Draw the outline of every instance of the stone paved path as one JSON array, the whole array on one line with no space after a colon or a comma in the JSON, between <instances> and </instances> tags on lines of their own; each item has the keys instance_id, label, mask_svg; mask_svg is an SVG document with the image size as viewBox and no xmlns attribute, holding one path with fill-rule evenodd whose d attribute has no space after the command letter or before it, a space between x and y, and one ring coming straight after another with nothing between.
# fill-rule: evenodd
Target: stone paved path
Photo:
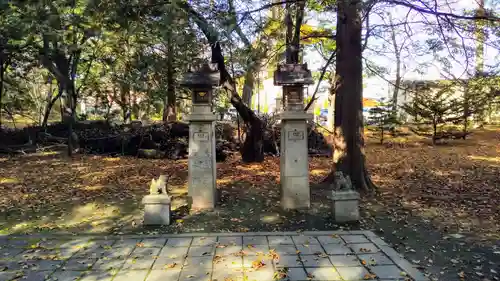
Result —
<instances>
[{"instance_id":1,"label":"stone paved path","mask_svg":"<svg viewBox=\"0 0 500 281\"><path fill-rule=\"evenodd\" d=\"M189 234L150 236L78 237L0 238L0 281L13 280L25 280L32 281L53 280L68 281L72 280L91 281L196 281L201 280L238 281L313 280L408 280L420 281L428 279L372 232L366 231L316 231L299 233L259 233Z\"/></svg>"}]
</instances>

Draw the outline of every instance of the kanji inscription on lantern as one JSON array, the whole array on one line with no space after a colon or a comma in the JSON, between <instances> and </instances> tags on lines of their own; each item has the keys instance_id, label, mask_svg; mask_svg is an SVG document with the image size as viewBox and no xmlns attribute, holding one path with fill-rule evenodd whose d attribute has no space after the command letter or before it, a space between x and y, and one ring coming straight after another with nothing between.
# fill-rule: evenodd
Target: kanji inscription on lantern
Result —
<instances>
[{"instance_id":1,"label":"kanji inscription on lantern","mask_svg":"<svg viewBox=\"0 0 500 281\"><path fill-rule=\"evenodd\" d=\"M196 92L194 96L194 102L197 103L209 103L210 101L210 94L208 92L204 91L198 91L200 92Z\"/></svg>"},{"instance_id":2,"label":"kanji inscription on lantern","mask_svg":"<svg viewBox=\"0 0 500 281\"><path fill-rule=\"evenodd\" d=\"M193 136L194 140L197 141L208 141L209 139L209 133L207 132L195 132Z\"/></svg>"},{"instance_id":3,"label":"kanji inscription on lantern","mask_svg":"<svg viewBox=\"0 0 500 281\"><path fill-rule=\"evenodd\" d=\"M289 131L288 134L288 140L303 140L304 138L304 132L302 131Z\"/></svg>"}]
</instances>

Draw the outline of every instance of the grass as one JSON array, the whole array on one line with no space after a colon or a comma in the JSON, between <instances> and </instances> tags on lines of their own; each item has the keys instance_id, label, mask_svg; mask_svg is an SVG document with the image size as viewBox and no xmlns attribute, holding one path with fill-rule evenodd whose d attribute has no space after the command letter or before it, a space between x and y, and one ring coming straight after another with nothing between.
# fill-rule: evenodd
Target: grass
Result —
<instances>
[{"instance_id":1,"label":"grass","mask_svg":"<svg viewBox=\"0 0 500 281\"><path fill-rule=\"evenodd\" d=\"M161 232L292 230L333 229L341 227L332 221L331 204L327 198L328 190L317 184L330 172L331 158L313 158L310 162L310 176L312 184L312 208L308 211L282 211L279 205L279 158L268 158L261 164L242 164L238 156L218 164L217 181L222 196L216 211L204 213L190 212L187 207L187 161L149 160L126 157L112 157L81 155L70 158L60 154L41 153L0 159L0 211L4 217L0 221L0 234L41 232L60 233L128 233ZM365 198L363 204L363 214L368 222L375 216L387 216L387 210L406 212L433 223L438 227L454 231L477 233L481 239L496 239L500 229L499 191L500 181L500 130L496 128L486 128L471 135L470 139L450 141L448 145L432 146L430 140L407 138L388 145L379 145L375 139L368 141L366 152L369 170L375 183L379 186L379 195L372 198ZM173 198L173 225L159 229L146 229L141 226L142 215L140 201L149 191L149 181L162 174L170 175L168 188ZM356 229L359 225L346 226Z\"/></svg>"}]
</instances>

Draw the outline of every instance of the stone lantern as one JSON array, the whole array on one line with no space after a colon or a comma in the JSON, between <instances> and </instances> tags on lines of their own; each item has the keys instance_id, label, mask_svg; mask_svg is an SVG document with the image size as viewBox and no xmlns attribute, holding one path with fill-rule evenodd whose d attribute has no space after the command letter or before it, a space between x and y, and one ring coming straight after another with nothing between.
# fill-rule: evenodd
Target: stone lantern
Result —
<instances>
[{"instance_id":1,"label":"stone lantern","mask_svg":"<svg viewBox=\"0 0 500 281\"><path fill-rule=\"evenodd\" d=\"M216 191L215 126L216 115L212 111L213 90L215 86L219 85L220 79L220 74L215 64L204 64L200 66L192 69L184 75L181 86L191 89L192 95L192 111L188 118L189 122L189 129L188 180L188 195L191 201L191 207L197 209L214 209L217 198Z\"/></svg>"},{"instance_id":2,"label":"stone lantern","mask_svg":"<svg viewBox=\"0 0 500 281\"><path fill-rule=\"evenodd\" d=\"M310 194L308 164L307 125L307 121L313 118L312 114L304 112L304 87L314 83L312 77L311 71L307 68L307 64L280 64L274 74L274 84L283 87L283 97L284 111L281 115L281 144L280 151L281 195L281 204L284 209L301 209L310 207Z\"/></svg>"}]
</instances>

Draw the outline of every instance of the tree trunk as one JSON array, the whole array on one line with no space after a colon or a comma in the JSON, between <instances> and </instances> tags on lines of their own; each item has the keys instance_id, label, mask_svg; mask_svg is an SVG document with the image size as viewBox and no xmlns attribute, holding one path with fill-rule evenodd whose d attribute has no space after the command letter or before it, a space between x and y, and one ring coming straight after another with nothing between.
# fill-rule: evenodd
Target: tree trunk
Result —
<instances>
[{"instance_id":1,"label":"tree trunk","mask_svg":"<svg viewBox=\"0 0 500 281\"><path fill-rule=\"evenodd\" d=\"M120 90L120 105L122 109L123 122L128 125L131 121L131 117L132 113L131 111L130 92L130 86L127 84L122 84Z\"/></svg>"},{"instance_id":2,"label":"tree trunk","mask_svg":"<svg viewBox=\"0 0 500 281\"><path fill-rule=\"evenodd\" d=\"M395 54L396 62L396 78L394 86L394 89L392 97L392 112L394 116L397 116L398 106L398 97L401 81L401 52L396 39L396 33L391 14L389 12L388 17L389 15L389 21L392 28L391 33L391 39L392 41Z\"/></svg>"},{"instance_id":3,"label":"tree trunk","mask_svg":"<svg viewBox=\"0 0 500 281\"><path fill-rule=\"evenodd\" d=\"M167 94L166 107L164 107L163 121L174 122L177 120L176 108L176 104L174 72L174 53L172 37L171 15L168 20L169 20L169 24L167 32L167 54L168 52L167 59Z\"/></svg>"},{"instance_id":4,"label":"tree trunk","mask_svg":"<svg viewBox=\"0 0 500 281\"><path fill-rule=\"evenodd\" d=\"M252 99L255 82L254 75L254 71L253 67L248 67L246 71L245 77L245 81L244 83L242 97L244 103L250 106L251 106L251 101Z\"/></svg>"},{"instance_id":5,"label":"tree trunk","mask_svg":"<svg viewBox=\"0 0 500 281\"><path fill-rule=\"evenodd\" d=\"M238 112L242 119L246 124L248 133L241 151L243 161L248 162L260 162L264 160L263 149L263 123L250 108L246 105L238 94L236 90L235 82L227 70L221 48L218 35L214 28L209 24L207 20L194 10L186 1L178 2L179 7L185 10L202 31L211 45L212 57L212 62L216 63L221 74L221 83L226 89L232 104Z\"/></svg>"},{"instance_id":6,"label":"tree trunk","mask_svg":"<svg viewBox=\"0 0 500 281\"><path fill-rule=\"evenodd\" d=\"M172 51L170 51L168 55L169 59L167 63L167 102L166 113L164 113L164 121L175 122L177 118L176 109L176 103L174 73L173 60Z\"/></svg>"},{"instance_id":7,"label":"tree trunk","mask_svg":"<svg viewBox=\"0 0 500 281\"><path fill-rule=\"evenodd\" d=\"M2 104L3 92L4 76L4 72L5 72L4 68L4 64L3 59L0 58L0 131L2 128L2 108L3 108Z\"/></svg>"},{"instance_id":8,"label":"tree trunk","mask_svg":"<svg viewBox=\"0 0 500 281\"><path fill-rule=\"evenodd\" d=\"M344 175L348 175L352 181L354 187L359 191L371 191L375 188L367 172L365 164L365 157L363 152L364 142L364 134L362 104L362 58L361 21L359 10L361 2L358 0L338 0L337 5L338 9L337 14L337 41L336 72L337 78L335 106L335 121L334 142L335 146L334 155L335 170L343 172Z\"/></svg>"}]
</instances>

